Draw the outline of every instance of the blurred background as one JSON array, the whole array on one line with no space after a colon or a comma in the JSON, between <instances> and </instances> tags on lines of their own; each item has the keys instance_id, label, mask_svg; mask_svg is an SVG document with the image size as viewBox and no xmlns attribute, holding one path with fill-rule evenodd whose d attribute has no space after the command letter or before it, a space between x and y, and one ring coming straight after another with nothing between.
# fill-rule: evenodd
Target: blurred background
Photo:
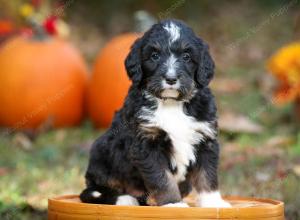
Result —
<instances>
[{"instance_id":1,"label":"blurred background","mask_svg":"<svg viewBox=\"0 0 300 220\"><path fill-rule=\"evenodd\" d=\"M0 219L46 219L47 198L64 194L78 194L84 187L84 173L87 165L89 149L92 143L109 125L114 111L120 107L130 84L127 78L123 65L124 59L133 41L156 21L167 18L182 19L196 31L209 45L216 64L216 76L211 85L217 101L219 113L220 139L222 147L220 169L220 184L223 193L229 195L267 197L284 201L286 209L286 220L300 220L300 127L300 19L299 2L295 0L257 0L251 1L167 0L163 1L153 0L88 0L84 1L72 0L59 1L39 0L0 0L0 201Z\"/></svg>"}]
</instances>

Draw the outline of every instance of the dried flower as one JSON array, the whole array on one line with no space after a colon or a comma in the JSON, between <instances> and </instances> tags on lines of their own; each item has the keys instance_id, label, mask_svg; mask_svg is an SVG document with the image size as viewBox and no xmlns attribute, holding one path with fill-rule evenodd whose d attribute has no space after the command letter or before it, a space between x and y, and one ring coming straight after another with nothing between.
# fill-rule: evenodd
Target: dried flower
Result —
<instances>
[{"instance_id":1,"label":"dried flower","mask_svg":"<svg viewBox=\"0 0 300 220\"><path fill-rule=\"evenodd\" d=\"M33 6L27 3L26 3L24 4L20 7L20 14L24 17L26 18L32 16L34 12L34 8L32 7Z\"/></svg>"},{"instance_id":2,"label":"dried flower","mask_svg":"<svg viewBox=\"0 0 300 220\"><path fill-rule=\"evenodd\" d=\"M300 43L292 43L282 48L274 55L271 58L268 62L267 66L272 75L273 75L278 79L279 85L277 90L275 94L275 103L280 104L286 103L294 100L300 97Z\"/></svg>"}]
</instances>

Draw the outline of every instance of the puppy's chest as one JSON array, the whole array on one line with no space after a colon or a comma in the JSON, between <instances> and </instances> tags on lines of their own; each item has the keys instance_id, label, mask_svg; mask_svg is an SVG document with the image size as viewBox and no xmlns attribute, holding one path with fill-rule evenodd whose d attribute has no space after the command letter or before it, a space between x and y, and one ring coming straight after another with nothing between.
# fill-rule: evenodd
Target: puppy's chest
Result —
<instances>
[{"instance_id":1,"label":"puppy's chest","mask_svg":"<svg viewBox=\"0 0 300 220\"><path fill-rule=\"evenodd\" d=\"M170 159L172 167L177 169L175 177L178 181L183 181L185 178L187 168L190 164L195 162L196 158L194 146L203 140L207 136L214 136L214 131L210 128L210 124L207 122L202 122L198 121L194 118L185 114L183 110L183 102L167 101L159 101L156 109L152 111L145 111L146 114L142 117L148 121L144 126L149 127L153 127L161 129L165 131L168 135L171 140L173 149L173 153Z\"/></svg>"}]
</instances>

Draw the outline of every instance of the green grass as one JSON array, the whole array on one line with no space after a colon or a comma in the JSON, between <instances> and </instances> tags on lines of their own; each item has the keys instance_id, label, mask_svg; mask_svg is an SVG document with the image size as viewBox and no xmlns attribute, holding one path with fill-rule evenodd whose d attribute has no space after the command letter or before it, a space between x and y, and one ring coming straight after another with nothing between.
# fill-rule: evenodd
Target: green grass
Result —
<instances>
[{"instance_id":1,"label":"green grass","mask_svg":"<svg viewBox=\"0 0 300 220\"><path fill-rule=\"evenodd\" d=\"M0 190L0 216L12 215L12 213L16 213L16 220L20 211L23 211L29 215L31 213L40 215L40 210L46 211L47 203L47 198L55 195L66 194L79 193L83 186L84 182L83 176L87 164L89 144L96 137L96 133L100 133L93 130L89 127L53 131L39 135L30 148L25 150L17 140L21 134L19 133L6 137L2 137L0 145L0 154L2 158L0 167L6 171L1 177L0 188L5 190Z\"/></svg>"},{"instance_id":2,"label":"green grass","mask_svg":"<svg viewBox=\"0 0 300 220\"><path fill-rule=\"evenodd\" d=\"M295 159L300 158L300 132L299 132L296 139L295 144L290 148L288 152L290 157L297 158Z\"/></svg>"}]
</instances>

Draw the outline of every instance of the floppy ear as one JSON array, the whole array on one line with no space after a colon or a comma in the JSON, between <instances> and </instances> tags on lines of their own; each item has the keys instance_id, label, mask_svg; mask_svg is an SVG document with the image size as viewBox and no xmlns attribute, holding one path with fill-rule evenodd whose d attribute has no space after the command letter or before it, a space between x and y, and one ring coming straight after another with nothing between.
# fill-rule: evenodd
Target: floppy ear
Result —
<instances>
[{"instance_id":1,"label":"floppy ear","mask_svg":"<svg viewBox=\"0 0 300 220\"><path fill-rule=\"evenodd\" d=\"M215 65L213 60L210 55L208 45L204 43L200 38L199 40L199 44L201 52L200 54L198 68L196 75L196 82L202 87L206 87L212 79L214 75L214 71Z\"/></svg>"},{"instance_id":2,"label":"floppy ear","mask_svg":"<svg viewBox=\"0 0 300 220\"><path fill-rule=\"evenodd\" d=\"M142 79L141 57L141 40L139 37L134 43L131 48L131 50L128 55L125 61L125 65L129 78L132 80L133 84L139 84Z\"/></svg>"}]
</instances>

